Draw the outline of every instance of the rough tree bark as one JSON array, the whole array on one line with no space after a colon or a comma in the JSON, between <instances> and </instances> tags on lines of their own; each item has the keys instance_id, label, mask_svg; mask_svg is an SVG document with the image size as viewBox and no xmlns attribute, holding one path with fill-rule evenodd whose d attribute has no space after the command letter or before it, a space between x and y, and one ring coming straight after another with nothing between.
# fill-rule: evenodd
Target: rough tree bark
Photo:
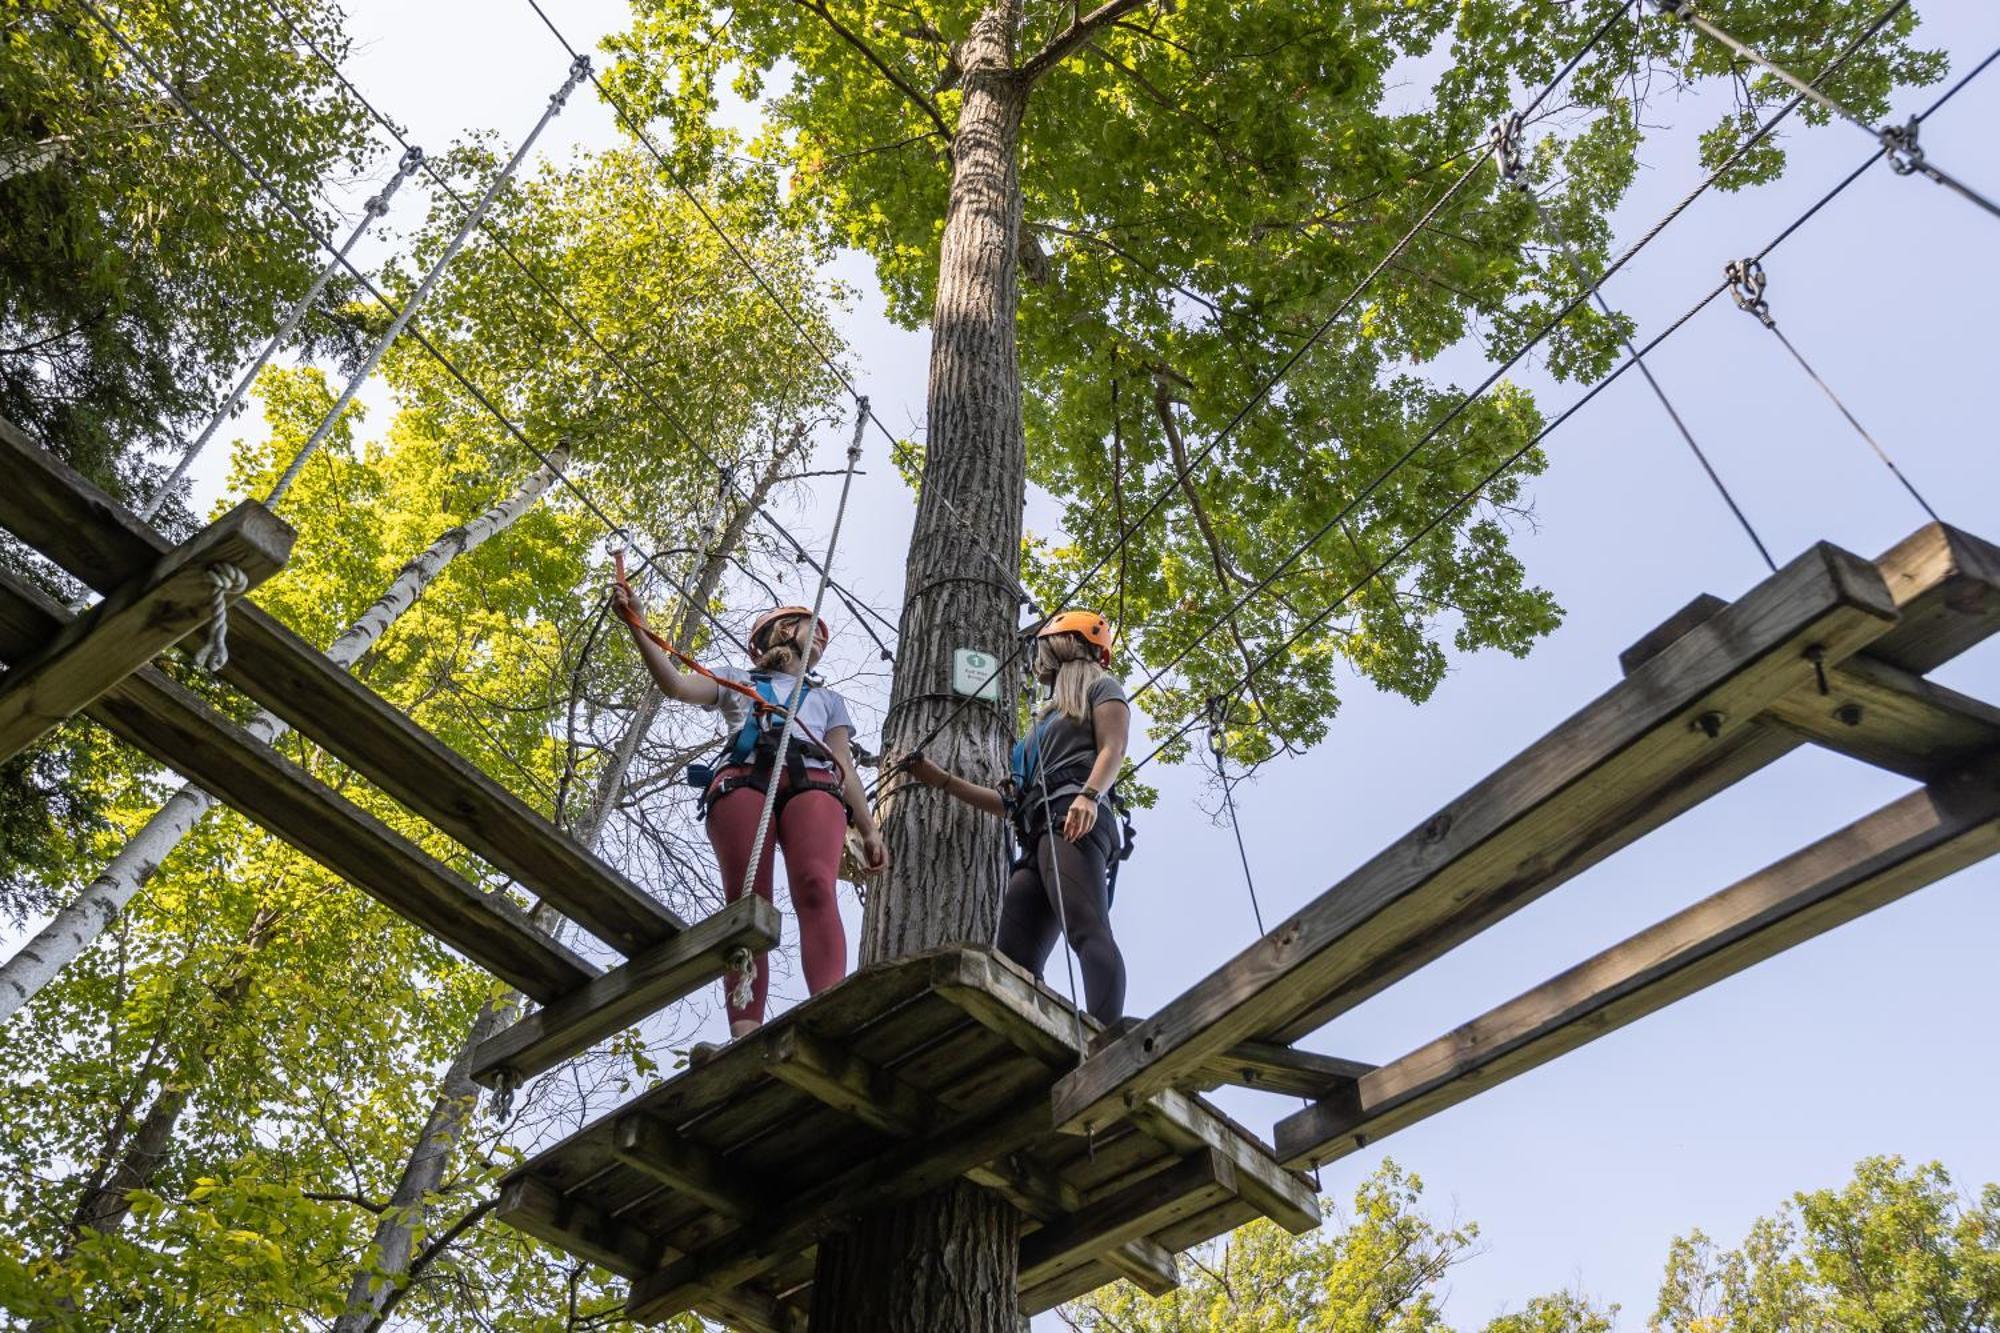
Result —
<instances>
[{"instance_id":1,"label":"rough tree bark","mask_svg":"<svg viewBox=\"0 0 2000 1333\"><path fill-rule=\"evenodd\" d=\"M441 1081L431 1109L376 1228L370 1248L352 1280L347 1307L335 1324L332 1333L368 1333L381 1327L389 1311L402 1297L404 1279L420 1259L414 1244L427 1200L434 1194L484 1092L468 1075L475 1048L514 1019L523 999L517 992L507 991L482 1007ZM702 626L701 611L712 599L756 512L789 464L802 436L793 436L793 447L778 450L761 474L748 499L704 551L702 565L693 582L690 600L671 633L676 643L693 643ZM663 696L650 682L594 784L591 802L571 827L572 837L594 849L616 802L641 743L658 714ZM533 914L537 925L560 928L560 921L543 906Z\"/></svg>"},{"instance_id":2,"label":"rough tree bark","mask_svg":"<svg viewBox=\"0 0 2000 1333\"><path fill-rule=\"evenodd\" d=\"M125 845L94 881L0 969L0 1022L32 997L103 932L170 853L216 803L211 795L191 783L184 785ZM342 668L352 668L451 561L513 524L545 494L568 457L568 449L558 449L547 465L530 476L517 490L475 519L449 530L404 566L377 600L327 649L326 657ZM289 729L277 716L262 709L244 725L247 732L267 745Z\"/></svg>"},{"instance_id":3,"label":"rough tree bark","mask_svg":"<svg viewBox=\"0 0 2000 1333\"><path fill-rule=\"evenodd\" d=\"M1001 704L960 707L948 691L953 649L964 646L1005 657L1017 628L1017 601L988 575L984 551L1018 551L1025 480L1025 445L1015 333L1021 202L1016 149L1028 88L1014 62L1020 0L994 0L959 50L965 92L953 141L953 171L933 317L925 465L906 569L905 608L884 745L888 753L905 753L938 728L925 750L947 768L987 781L1003 775L1017 684L1011 672L1000 683ZM1019 1220L1006 1202L962 1180L953 1187L869 1214L820 1246L811 1319L812 1333L1014 1333ZM892 867L869 898L861 943L864 964L953 942L991 943L1003 884L1004 833L1000 823L927 789L897 785L881 811Z\"/></svg>"}]
</instances>

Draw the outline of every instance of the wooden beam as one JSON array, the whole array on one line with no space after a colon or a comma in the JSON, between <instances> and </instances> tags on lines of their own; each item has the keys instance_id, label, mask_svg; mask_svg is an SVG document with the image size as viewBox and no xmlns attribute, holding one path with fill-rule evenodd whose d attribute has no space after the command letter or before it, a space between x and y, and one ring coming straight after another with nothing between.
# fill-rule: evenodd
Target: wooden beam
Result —
<instances>
[{"instance_id":1,"label":"wooden beam","mask_svg":"<svg viewBox=\"0 0 2000 1333\"><path fill-rule=\"evenodd\" d=\"M1914 675L1925 675L1991 636L2000 622L2000 547L1946 525L1931 523L1891 549L1878 562L1900 615L1899 626L1869 647L1872 657Z\"/></svg>"},{"instance_id":2,"label":"wooden beam","mask_svg":"<svg viewBox=\"0 0 2000 1333\"><path fill-rule=\"evenodd\" d=\"M1273 1042L1243 1041L1203 1068L1205 1080L1287 1095L1315 1098L1331 1094L1377 1067L1372 1064L1300 1050Z\"/></svg>"},{"instance_id":3,"label":"wooden beam","mask_svg":"<svg viewBox=\"0 0 2000 1333\"><path fill-rule=\"evenodd\" d=\"M559 830L476 766L459 755L265 612L245 602L231 614L231 660L222 677L420 816L629 957L684 929L682 921L617 871ZM140 575L171 548L163 536L38 446L11 423L0 418L0 523L84 582L107 594Z\"/></svg>"},{"instance_id":4,"label":"wooden beam","mask_svg":"<svg viewBox=\"0 0 2000 1333\"><path fill-rule=\"evenodd\" d=\"M2000 709L1861 653L1828 672L1828 692L1795 691L1776 702L1765 715L1823 747L1923 782L1957 770L1985 755L2000 752Z\"/></svg>"},{"instance_id":5,"label":"wooden beam","mask_svg":"<svg viewBox=\"0 0 2000 1333\"><path fill-rule=\"evenodd\" d=\"M1327 1162L1571 1050L1767 958L2000 851L2000 769L1991 767L1910 794L1834 834L1623 942L1445 1036L1361 1078L1354 1098L1312 1106L1281 1121L1275 1134L1279 1155L1290 1164Z\"/></svg>"},{"instance_id":6,"label":"wooden beam","mask_svg":"<svg viewBox=\"0 0 2000 1333\"><path fill-rule=\"evenodd\" d=\"M212 618L214 591L209 571L220 566L234 567L254 586L282 567L294 543L294 531L258 504L247 500L84 614L66 624L42 650L16 662L0 682L0 762L12 757Z\"/></svg>"},{"instance_id":7,"label":"wooden beam","mask_svg":"<svg viewBox=\"0 0 2000 1333\"><path fill-rule=\"evenodd\" d=\"M187 778L499 977L546 1004L588 982L598 970L527 922L527 916L502 896L485 894L370 814L343 798L150 666L130 676L90 705L86 715ZM68 612L33 586L0 569L0 656L12 656L49 641L67 620Z\"/></svg>"},{"instance_id":8,"label":"wooden beam","mask_svg":"<svg viewBox=\"0 0 2000 1333\"><path fill-rule=\"evenodd\" d=\"M1132 1110L1130 1119L1141 1132L1183 1155L1210 1149L1229 1159L1238 1178L1234 1193L1294 1235L1316 1230L1322 1219L1317 1196L1308 1179L1280 1164L1259 1141L1188 1095L1165 1089Z\"/></svg>"},{"instance_id":9,"label":"wooden beam","mask_svg":"<svg viewBox=\"0 0 2000 1333\"><path fill-rule=\"evenodd\" d=\"M1621 653L1618 659L1622 674L1628 676L1691 631L1728 607L1728 601L1712 594L1704 593L1699 595Z\"/></svg>"},{"instance_id":10,"label":"wooden beam","mask_svg":"<svg viewBox=\"0 0 2000 1333\"><path fill-rule=\"evenodd\" d=\"M612 1155L619 1162L739 1223L753 1219L764 1209L770 1196L764 1182L745 1179L715 1152L687 1139L653 1116L640 1112L620 1118L612 1128Z\"/></svg>"},{"instance_id":11,"label":"wooden beam","mask_svg":"<svg viewBox=\"0 0 2000 1333\"><path fill-rule=\"evenodd\" d=\"M1813 674L1808 650L1832 665L1844 660L1895 624L1895 607L1876 567L1831 546L1819 545L1675 642L1493 775L1324 894L1132 1032L1085 1061L1056 1090L1055 1115L1066 1128L1111 1124L1150 1093L1190 1078L1207 1062L1247 1038L1290 1040L1433 959L1685 808L1687 784L1717 743Z\"/></svg>"},{"instance_id":12,"label":"wooden beam","mask_svg":"<svg viewBox=\"0 0 2000 1333\"><path fill-rule=\"evenodd\" d=\"M773 1076L843 1114L886 1133L912 1137L924 1134L936 1121L939 1107L926 1093L794 1023L771 1034L762 1049L766 1067Z\"/></svg>"},{"instance_id":13,"label":"wooden beam","mask_svg":"<svg viewBox=\"0 0 2000 1333\"><path fill-rule=\"evenodd\" d=\"M1089 1204L1085 1209L1039 1228L1021 1241L1018 1285L1024 1290L1035 1288L1129 1240L1145 1238L1176 1221L1205 1211L1223 1196L1239 1193L1234 1165L1219 1151L1200 1149L1162 1169Z\"/></svg>"},{"instance_id":14,"label":"wooden beam","mask_svg":"<svg viewBox=\"0 0 2000 1333\"><path fill-rule=\"evenodd\" d=\"M518 1083L575 1056L602 1039L628 1027L723 974L730 954L740 947L758 953L776 945L780 932L779 912L771 903L755 895L740 900L514 1023L479 1045L470 1072L477 1082L496 1087L504 1076Z\"/></svg>"}]
</instances>

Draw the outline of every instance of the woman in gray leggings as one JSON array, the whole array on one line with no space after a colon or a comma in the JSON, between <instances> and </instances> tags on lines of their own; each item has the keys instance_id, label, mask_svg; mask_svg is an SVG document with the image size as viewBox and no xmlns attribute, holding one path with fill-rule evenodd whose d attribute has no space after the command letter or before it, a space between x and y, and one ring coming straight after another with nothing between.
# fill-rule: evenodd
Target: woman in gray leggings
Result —
<instances>
[{"instance_id":1,"label":"woman in gray leggings","mask_svg":"<svg viewBox=\"0 0 2000 1333\"><path fill-rule=\"evenodd\" d=\"M945 771L919 753L903 763L912 777L976 809L1015 820L1021 850L1004 892L996 944L1001 953L1039 976L1065 924L1083 971L1087 1012L1108 1025L1123 1017L1125 966L1109 923L1109 869L1121 849L1109 794L1125 754L1129 731L1129 708L1121 682L1108 671L1113 631L1094 611L1068 611L1051 618L1038 633L1034 670L1048 692L1028 736L1015 746L1007 787L986 787Z\"/></svg>"}]
</instances>

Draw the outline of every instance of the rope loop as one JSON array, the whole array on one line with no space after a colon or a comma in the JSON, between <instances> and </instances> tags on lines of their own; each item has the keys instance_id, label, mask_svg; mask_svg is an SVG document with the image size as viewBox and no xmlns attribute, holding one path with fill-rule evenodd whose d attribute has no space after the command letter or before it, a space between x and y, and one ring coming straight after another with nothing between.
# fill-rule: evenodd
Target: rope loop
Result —
<instances>
[{"instance_id":1,"label":"rope loop","mask_svg":"<svg viewBox=\"0 0 2000 1333\"><path fill-rule=\"evenodd\" d=\"M493 1117L497 1123L504 1126L512 1119L514 1098L520 1084L519 1076L511 1069L502 1069L497 1075L492 1104Z\"/></svg>"},{"instance_id":2,"label":"rope loop","mask_svg":"<svg viewBox=\"0 0 2000 1333\"><path fill-rule=\"evenodd\" d=\"M1725 270L1726 279L1730 283L1732 296L1739 309L1756 317L1768 328L1776 328L1765 295L1767 278L1760 262L1752 257L1729 262Z\"/></svg>"},{"instance_id":3,"label":"rope loop","mask_svg":"<svg viewBox=\"0 0 2000 1333\"><path fill-rule=\"evenodd\" d=\"M725 960L726 975L733 977L727 995L728 1002L734 1009L743 1010L749 1008L754 1001L754 985L757 974L757 964L754 956L746 946L738 946L730 951Z\"/></svg>"},{"instance_id":4,"label":"rope loop","mask_svg":"<svg viewBox=\"0 0 2000 1333\"><path fill-rule=\"evenodd\" d=\"M1919 144L1920 121L1914 115L1902 126L1884 125L1877 134L1892 170L1899 175L1910 175L1925 170L1926 164L1924 151Z\"/></svg>"},{"instance_id":5,"label":"rope loop","mask_svg":"<svg viewBox=\"0 0 2000 1333\"><path fill-rule=\"evenodd\" d=\"M203 648L194 656L196 664L211 672L220 672L229 662L227 639L228 617L230 601L246 592L251 584L246 574L232 563L220 562L208 567L205 573L210 585L210 615L208 636Z\"/></svg>"}]
</instances>

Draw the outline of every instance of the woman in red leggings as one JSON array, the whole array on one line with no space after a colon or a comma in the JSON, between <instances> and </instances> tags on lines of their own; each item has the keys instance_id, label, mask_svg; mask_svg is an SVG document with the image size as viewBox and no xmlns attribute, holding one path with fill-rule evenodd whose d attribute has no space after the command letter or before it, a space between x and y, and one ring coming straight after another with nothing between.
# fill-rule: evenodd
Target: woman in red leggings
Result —
<instances>
[{"instance_id":1,"label":"woman in red leggings","mask_svg":"<svg viewBox=\"0 0 2000 1333\"><path fill-rule=\"evenodd\" d=\"M800 672L809 672L829 642L829 627L803 607L778 607L759 617L748 638L753 670L723 667L709 674L683 670L643 629L629 592L622 584L613 587L614 608L624 617L651 674L668 699L721 711L731 736L724 758L703 794L703 810L729 902L740 898L770 782L778 783L778 806L756 871L755 892L769 901L773 896L773 846L783 850L791 902L798 919L803 968L809 992L817 994L846 976L846 946L834 888L849 819L861 834L865 867L872 871L887 866L886 848L858 778L850 749L854 726L841 696L809 678L792 717L784 771L774 773L779 729L772 709L758 707L749 693L781 707L790 700ZM770 973L760 954L749 1006L727 1005L732 1039L753 1032L763 1021Z\"/></svg>"}]
</instances>

